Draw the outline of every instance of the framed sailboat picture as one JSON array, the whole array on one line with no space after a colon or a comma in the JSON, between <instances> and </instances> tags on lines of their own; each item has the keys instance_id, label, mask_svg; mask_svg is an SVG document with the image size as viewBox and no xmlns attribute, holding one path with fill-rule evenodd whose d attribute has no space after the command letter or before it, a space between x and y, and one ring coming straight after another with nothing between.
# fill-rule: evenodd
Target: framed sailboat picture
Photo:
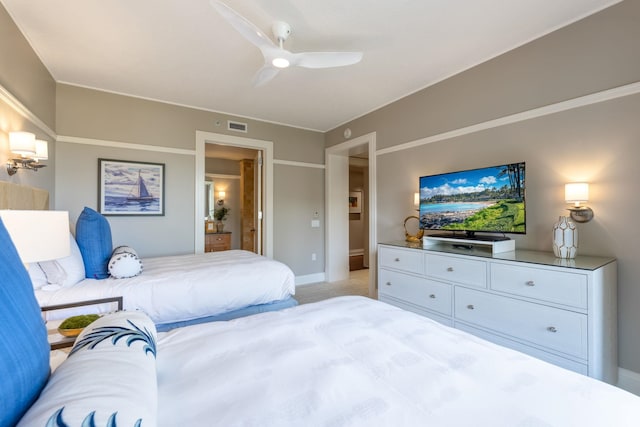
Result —
<instances>
[{"instance_id":1,"label":"framed sailboat picture","mask_svg":"<svg viewBox=\"0 0 640 427\"><path fill-rule=\"evenodd\" d=\"M106 159L98 159L99 165L99 198L98 202L99 212L105 215L112 215L125 216L129 215L142 216L164 216L164 164Z\"/></svg>"}]
</instances>

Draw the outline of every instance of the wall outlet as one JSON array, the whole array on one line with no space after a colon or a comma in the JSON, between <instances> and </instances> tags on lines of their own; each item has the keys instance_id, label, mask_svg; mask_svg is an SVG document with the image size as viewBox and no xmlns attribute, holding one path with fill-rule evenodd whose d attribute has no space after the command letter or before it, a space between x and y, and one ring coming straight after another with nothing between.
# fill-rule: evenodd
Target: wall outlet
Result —
<instances>
[{"instance_id":1,"label":"wall outlet","mask_svg":"<svg viewBox=\"0 0 640 427\"><path fill-rule=\"evenodd\" d=\"M316 261L317 259L316 253L312 253L311 255L311 259L312 261Z\"/></svg>"}]
</instances>

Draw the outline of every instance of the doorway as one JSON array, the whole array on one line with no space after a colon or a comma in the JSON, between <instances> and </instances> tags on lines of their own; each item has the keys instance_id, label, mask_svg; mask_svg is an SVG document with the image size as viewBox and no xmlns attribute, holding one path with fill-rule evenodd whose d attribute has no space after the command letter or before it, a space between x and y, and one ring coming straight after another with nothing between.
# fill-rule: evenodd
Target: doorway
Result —
<instances>
[{"instance_id":1,"label":"doorway","mask_svg":"<svg viewBox=\"0 0 640 427\"><path fill-rule=\"evenodd\" d=\"M273 258L273 145L272 141L268 141L200 131L196 131L195 204L196 213L194 230L195 236L195 253L202 253L204 249L204 237L201 212L205 210L205 189L206 175L205 171L206 153L207 148L214 149L220 156L223 149L231 151L235 149L247 149L256 156L255 161L260 163L261 173L256 172L252 185L254 189L260 189L260 197L253 197L255 203L252 212L256 219L254 224L255 242L254 249L261 251L263 255ZM240 189L240 178L239 173L236 177ZM238 203L240 198L240 190L238 190ZM237 220L241 222L240 215ZM214 188L214 198L216 193ZM217 181L221 181L219 177Z\"/></svg>"},{"instance_id":2,"label":"doorway","mask_svg":"<svg viewBox=\"0 0 640 427\"><path fill-rule=\"evenodd\" d=\"M205 194L209 198L204 201L209 210L205 208L205 212L210 221L215 221L215 228L218 232L207 231L206 241L214 239L229 241L229 245L224 249L242 249L262 255L262 228L259 219L259 213L262 208L262 165L262 150L213 143L206 141L205 148ZM225 208L228 217L220 224L215 215ZM220 237L219 224L224 230L224 238ZM213 229L213 224L208 221L208 226ZM205 251L208 251L208 247L205 241ZM209 246L210 251L217 248Z\"/></svg>"},{"instance_id":3,"label":"doorway","mask_svg":"<svg viewBox=\"0 0 640 427\"><path fill-rule=\"evenodd\" d=\"M368 254L368 207L366 201L368 197L367 191L368 187L368 158L365 150L363 153L349 156L349 266L350 276L355 271L367 269L369 265ZM366 272L360 272L359 276L364 278Z\"/></svg>"},{"instance_id":4,"label":"doorway","mask_svg":"<svg viewBox=\"0 0 640 427\"><path fill-rule=\"evenodd\" d=\"M366 250L369 268L369 295L374 298L376 294L376 186L376 133L372 132L326 149L326 169L325 173L326 213L325 258L326 262L325 269L326 281L331 282L349 279L349 211L348 207L349 193L349 156L365 153L368 160L368 184L365 200L368 218Z\"/></svg>"}]
</instances>

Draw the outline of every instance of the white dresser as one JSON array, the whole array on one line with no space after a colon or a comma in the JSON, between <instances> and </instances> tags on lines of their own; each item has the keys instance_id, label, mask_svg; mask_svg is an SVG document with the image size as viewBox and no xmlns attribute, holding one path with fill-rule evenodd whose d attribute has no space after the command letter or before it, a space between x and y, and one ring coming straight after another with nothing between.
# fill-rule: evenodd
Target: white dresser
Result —
<instances>
[{"instance_id":1,"label":"white dresser","mask_svg":"<svg viewBox=\"0 0 640 427\"><path fill-rule=\"evenodd\" d=\"M378 296L380 300L420 314L488 340L523 352L555 364L613 384L617 382L617 310L616 306L617 266L615 259L606 257L578 257L574 260L557 259L552 253L519 250L497 254L479 249L458 249L449 245L433 246L428 249L402 242L395 244L380 244L378 248Z\"/></svg>"}]
</instances>

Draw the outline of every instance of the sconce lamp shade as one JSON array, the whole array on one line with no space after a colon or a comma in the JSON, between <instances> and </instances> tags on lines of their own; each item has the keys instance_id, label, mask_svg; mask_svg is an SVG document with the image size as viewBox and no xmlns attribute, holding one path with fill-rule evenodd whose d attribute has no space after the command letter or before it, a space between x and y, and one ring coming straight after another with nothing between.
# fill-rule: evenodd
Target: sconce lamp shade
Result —
<instances>
[{"instance_id":1,"label":"sconce lamp shade","mask_svg":"<svg viewBox=\"0 0 640 427\"><path fill-rule=\"evenodd\" d=\"M69 216L67 211L25 210L0 210L0 216L12 240L23 263L38 262L66 257L70 254L69 235Z\"/></svg>"},{"instance_id":2,"label":"sconce lamp shade","mask_svg":"<svg viewBox=\"0 0 640 427\"><path fill-rule=\"evenodd\" d=\"M16 154L23 156L30 156L35 155L36 151L36 142L34 133L24 132L10 132L9 135L10 151Z\"/></svg>"},{"instance_id":3,"label":"sconce lamp shade","mask_svg":"<svg viewBox=\"0 0 640 427\"><path fill-rule=\"evenodd\" d=\"M225 191L219 191L219 199L224 199L226 195Z\"/></svg>"},{"instance_id":4,"label":"sconce lamp shade","mask_svg":"<svg viewBox=\"0 0 640 427\"><path fill-rule=\"evenodd\" d=\"M419 193L417 192L415 193L414 194L414 206L417 207L419 206L420 202Z\"/></svg>"},{"instance_id":5,"label":"sconce lamp shade","mask_svg":"<svg viewBox=\"0 0 640 427\"><path fill-rule=\"evenodd\" d=\"M31 156L36 160L47 160L48 158L48 142L44 140L37 140L35 141L36 145L35 146L36 150L35 155Z\"/></svg>"},{"instance_id":6,"label":"sconce lamp shade","mask_svg":"<svg viewBox=\"0 0 640 427\"><path fill-rule=\"evenodd\" d=\"M568 203L574 203L573 207L569 208L571 218L576 222L583 223L588 222L593 218L594 214L592 209L580 204L589 200L589 183L567 183L565 186L565 201Z\"/></svg>"},{"instance_id":7,"label":"sconce lamp shade","mask_svg":"<svg viewBox=\"0 0 640 427\"><path fill-rule=\"evenodd\" d=\"M577 207L581 202L587 202L589 199L589 183L566 183L565 186L565 201L568 203L575 203Z\"/></svg>"}]
</instances>

